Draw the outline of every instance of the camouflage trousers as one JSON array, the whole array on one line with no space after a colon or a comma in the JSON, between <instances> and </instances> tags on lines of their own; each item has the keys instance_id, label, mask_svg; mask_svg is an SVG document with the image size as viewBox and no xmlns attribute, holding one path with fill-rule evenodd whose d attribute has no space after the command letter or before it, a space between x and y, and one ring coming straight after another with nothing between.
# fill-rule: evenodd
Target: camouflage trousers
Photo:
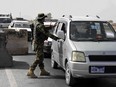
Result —
<instances>
[{"instance_id":1,"label":"camouflage trousers","mask_svg":"<svg viewBox=\"0 0 116 87\"><path fill-rule=\"evenodd\" d=\"M43 46L44 48L44 43L35 43L36 48L35 53L36 51L36 58L32 65L31 64L31 69L36 70L34 69L38 66L36 65L39 65L39 68L42 69L44 68L44 62L43 64L44 57Z\"/></svg>"}]
</instances>

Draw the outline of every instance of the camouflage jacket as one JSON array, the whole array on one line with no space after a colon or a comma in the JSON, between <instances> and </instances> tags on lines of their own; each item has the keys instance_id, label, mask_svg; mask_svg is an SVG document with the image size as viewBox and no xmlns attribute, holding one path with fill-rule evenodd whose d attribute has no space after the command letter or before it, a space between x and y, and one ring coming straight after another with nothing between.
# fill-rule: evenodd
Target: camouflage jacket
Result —
<instances>
[{"instance_id":1,"label":"camouflage jacket","mask_svg":"<svg viewBox=\"0 0 116 87\"><path fill-rule=\"evenodd\" d=\"M37 22L34 30L34 40L38 42L38 41L41 42L45 42L43 41L48 39L48 37L49 37L55 40L59 39L59 38L53 35L47 30L45 28L44 24L40 22Z\"/></svg>"}]
</instances>

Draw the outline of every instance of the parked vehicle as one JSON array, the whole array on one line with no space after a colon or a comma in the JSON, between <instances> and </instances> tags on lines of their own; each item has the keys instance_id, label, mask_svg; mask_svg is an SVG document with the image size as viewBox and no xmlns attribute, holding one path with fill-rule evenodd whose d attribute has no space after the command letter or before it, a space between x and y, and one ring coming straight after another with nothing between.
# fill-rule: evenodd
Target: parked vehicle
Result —
<instances>
[{"instance_id":1,"label":"parked vehicle","mask_svg":"<svg viewBox=\"0 0 116 87\"><path fill-rule=\"evenodd\" d=\"M88 16L84 17L75 17L69 16L71 17L65 17L65 16L60 19L59 19L57 23L54 31L54 35L59 36L57 37L64 39L57 41L53 40L51 50L52 48L51 59L51 65L53 68L57 68L58 66L62 67L65 71L65 76L66 82L68 85L72 85L76 82L78 83L77 79L82 78L89 78L108 77L115 77L116 75L116 34L113 28L110 23L104 20L103 20L97 16L98 17L92 17Z\"/></svg>"},{"instance_id":2,"label":"parked vehicle","mask_svg":"<svg viewBox=\"0 0 116 87\"><path fill-rule=\"evenodd\" d=\"M51 57L51 50L52 40L49 36L48 39L44 41L44 51L45 55L48 55L46 56L50 55ZM47 29L48 29L51 34L53 34L54 28L52 27L54 27L56 22L44 22L44 24L46 28Z\"/></svg>"},{"instance_id":3,"label":"parked vehicle","mask_svg":"<svg viewBox=\"0 0 116 87\"><path fill-rule=\"evenodd\" d=\"M43 50L45 54L45 55L49 56L47 55L51 55L51 50L52 40L49 36L48 39L44 41L44 49Z\"/></svg>"},{"instance_id":4,"label":"parked vehicle","mask_svg":"<svg viewBox=\"0 0 116 87\"><path fill-rule=\"evenodd\" d=\"M6 27L7 29L12 20L12 15L10 14L0 14L0 31L2 29L3 31Z\"/></svg>"},{"instance_id":5,"label":"parked vehicle","mask_svg":"<svg viewBox=\"0 0 116 87\"><path fill-rule=\"evenodd\" d=\"M31 29L28 21L18 20L13 20L8 27L8 29L15 29L15 31L21 31L19 30L23 29L27 30L28 34L28 41L32 40L31 39Z\"/></svg>"}]
</instances>

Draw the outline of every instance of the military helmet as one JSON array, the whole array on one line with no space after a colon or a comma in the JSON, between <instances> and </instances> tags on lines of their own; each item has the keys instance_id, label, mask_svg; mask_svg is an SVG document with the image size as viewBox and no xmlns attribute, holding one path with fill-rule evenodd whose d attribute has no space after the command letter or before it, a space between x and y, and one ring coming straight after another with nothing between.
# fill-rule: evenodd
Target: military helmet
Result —
<instances>
[{"instance_id":1,"label":"military helmet","mask_svg":"<svg viewBox=\"0 0 116 87\"><path fill-rule=\"evenodd\" d=\"M38 13L37 19L41 20L42 19L46 17L47 17L44 13L40 13L39 15Z\"/></svg>"}]
</instances>

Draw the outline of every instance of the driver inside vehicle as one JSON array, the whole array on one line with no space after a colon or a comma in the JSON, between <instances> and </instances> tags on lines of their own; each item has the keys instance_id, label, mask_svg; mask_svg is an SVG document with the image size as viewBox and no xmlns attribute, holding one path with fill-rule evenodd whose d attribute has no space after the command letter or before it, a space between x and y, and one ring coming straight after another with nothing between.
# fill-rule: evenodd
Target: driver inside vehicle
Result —
<instances>
[{"instance_id":1,"label":"driver inside vehicle","mask_svg":"<svg viewBox=\"0 0 116 87\"><path fill-rule=\"evenodd\" d=\"M79 35L77 30L76 25L71 25L71 30L70 28L71 32L70 30L71 35L70 33L72 39L77 39L75 38L79 36L77 35Z\"/></svg>"}]
</instances>

